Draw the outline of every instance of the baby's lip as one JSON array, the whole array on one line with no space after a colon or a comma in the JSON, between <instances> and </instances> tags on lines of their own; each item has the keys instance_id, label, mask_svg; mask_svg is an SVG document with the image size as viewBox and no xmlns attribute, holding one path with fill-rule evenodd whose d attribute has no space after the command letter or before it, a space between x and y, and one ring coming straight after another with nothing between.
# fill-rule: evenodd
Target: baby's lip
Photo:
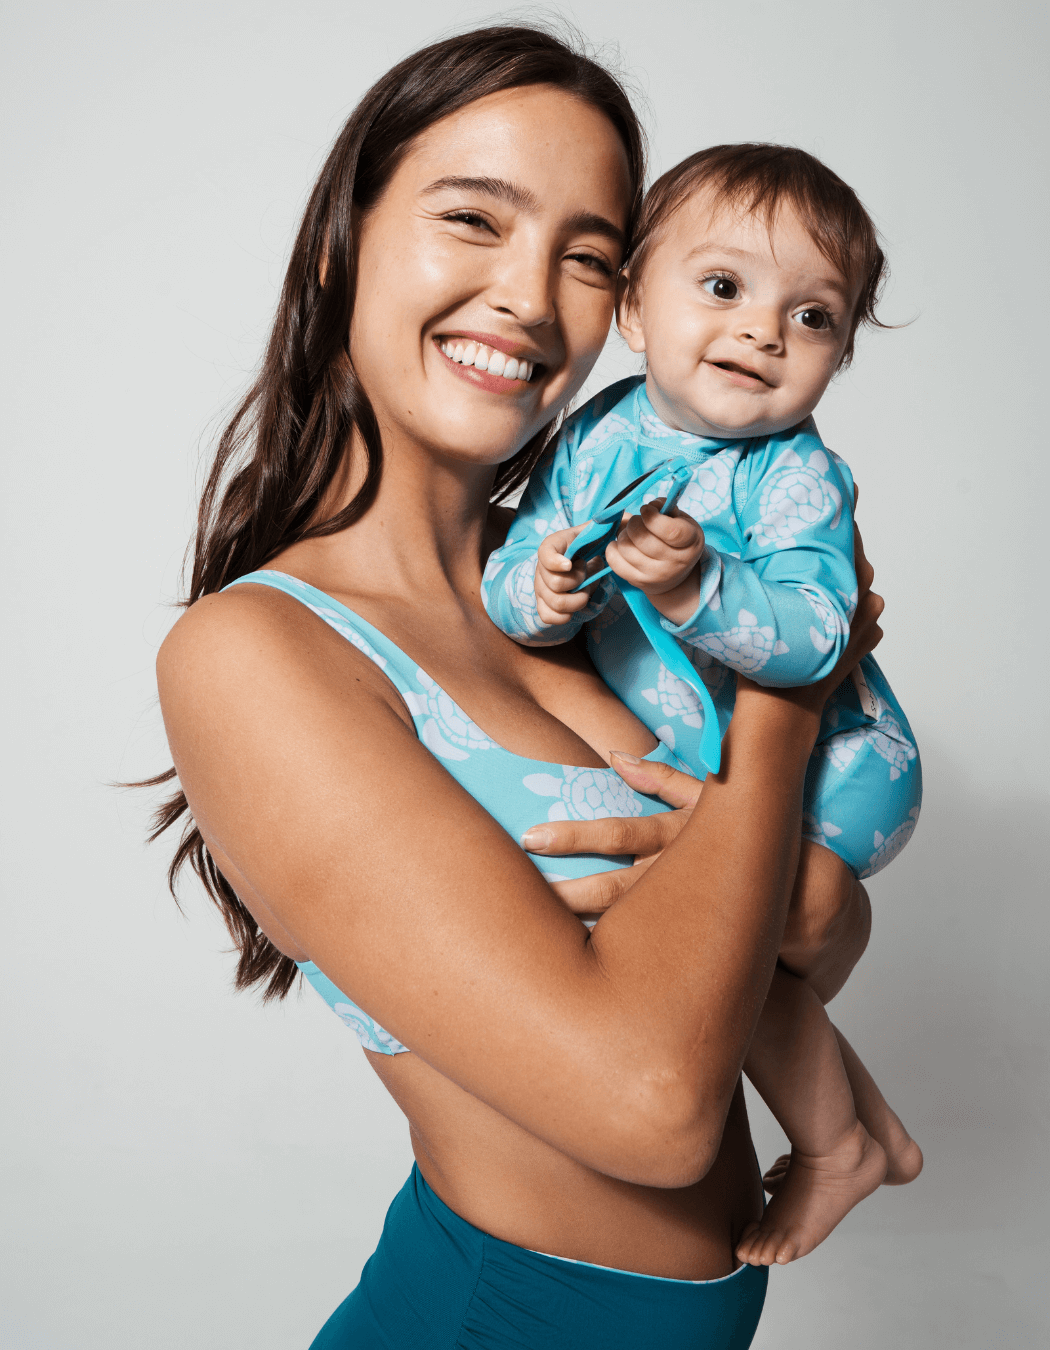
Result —
<instances>
[{"instance_id":1,"label":"baby's lip","mask_svg":"<svg viewBox=\"0 0 1050 1350\"><path fill-rule=\"evenodd\" d=\"M712 360L708 362L721 369L745 375L771 387L775 387L756 369L738 361L726 360Z\"/></svg>"}]
</instances>

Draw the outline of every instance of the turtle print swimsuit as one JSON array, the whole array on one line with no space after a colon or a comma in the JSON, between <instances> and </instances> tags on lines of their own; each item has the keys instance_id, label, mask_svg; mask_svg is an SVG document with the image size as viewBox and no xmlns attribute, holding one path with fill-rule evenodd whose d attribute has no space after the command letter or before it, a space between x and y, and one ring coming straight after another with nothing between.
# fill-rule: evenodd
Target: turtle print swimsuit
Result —
<instances>
[{"instance_id":1,"label":"turtle print swimsuit","mask_svg":"<svg viewBox=\"0 0 1050 1350\"><path fill-rule=\"evenodd\" d=\"M330 596L295 578L273 570L258 570L230 584L258 584L277 589L301 602L378 666L396 687L411 715L419 738L448 771L496 820L516 842L527 829L545 816L550 821L648 816L672 809L660 800L633 792L612 769L571 766L530 759L507 751L480 729L427 673L378 630ZM312 961L298 964L307 980L368 1050L389 1055L408 1050L330 981ZM527 855L549 881L565 880L631 866L633 858L592 854L552 858ZM685 768L662 740L644 759Z\"/></svg>"},{"instance_id":2,"label":"turtle print swimsuit","mask_svg":"<svg viewBox=\"0 0 1050 1350\"><path fill-rule=\"evenodd\" d=\"M695 466L677 504L705 530L705 548L700 561L700 598L695 613L682 625L660 620L699 673L711 694L722 735L733 713L736 671L770 687L814 684L831 672L845 648L858 596L853 557L853 481L848 466L822 444L811 419L787 432L755 439L711 439L675 430L658 418L639 375L613 384L567 421L554 447L533 472L503 547L490 554L481 591L489 615L501 630L525 646L567 642L584 624L589 654L603 679L629 708L700 777L703 707L694 690L664 667L609 577L596 583L590 603L563 626L545 628L537 612L534 585L537 546L546 535L586 521L641 475L678 456ZM921 802L921 766L907 719L874 658L869 655L829 699L805 783L804 836L837 852L859 879L873 876L902 849L915 829ZM665 496L671 479L654 482L645 500Z\"/></svg>"}]
</instances>

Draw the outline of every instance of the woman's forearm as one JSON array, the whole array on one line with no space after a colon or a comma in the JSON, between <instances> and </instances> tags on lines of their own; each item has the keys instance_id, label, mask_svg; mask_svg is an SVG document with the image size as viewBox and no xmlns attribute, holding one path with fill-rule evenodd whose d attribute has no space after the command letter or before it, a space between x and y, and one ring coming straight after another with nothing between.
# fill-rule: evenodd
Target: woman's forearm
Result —
<instances>
[{"instance_id":1,"label":"woman's forearm","mask_svg":"<svg viewBox=\"0 0 1050 1350\"><path fill-rule=\"evenodd\" d=\"M701 1172L717 1151L722 1125L776 962L798 855L803 781L820 718L789 698L742 684L734 718L723 747L723 771L707 780L699 803L681 834L625 897L601 919L591 935L595 960L631 1013L632 1049L647 1063L658 1102L653 1107L679 1123L687 1170ZM621 1041L620 1054L630 1053Z\"/></svg>"}]
</instances>

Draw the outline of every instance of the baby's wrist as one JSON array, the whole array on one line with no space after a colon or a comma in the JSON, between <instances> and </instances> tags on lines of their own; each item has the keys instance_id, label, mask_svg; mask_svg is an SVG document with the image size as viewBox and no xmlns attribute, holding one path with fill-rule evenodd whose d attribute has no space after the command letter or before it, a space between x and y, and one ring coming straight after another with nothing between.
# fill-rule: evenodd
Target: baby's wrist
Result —
<instances>
[{"instance_id":1,"label":"baby's wrist","mask_svg":"<svg viewBox=\"0 0 1050 1350\"><path fill-rule=\"evenodd\" d=\"M661 615L677 626L683 625L697 609L700 598L699 568L695 566L685 579L673 587L659 592L646 592L651 602Z\"/></svg>"}]
</instances>

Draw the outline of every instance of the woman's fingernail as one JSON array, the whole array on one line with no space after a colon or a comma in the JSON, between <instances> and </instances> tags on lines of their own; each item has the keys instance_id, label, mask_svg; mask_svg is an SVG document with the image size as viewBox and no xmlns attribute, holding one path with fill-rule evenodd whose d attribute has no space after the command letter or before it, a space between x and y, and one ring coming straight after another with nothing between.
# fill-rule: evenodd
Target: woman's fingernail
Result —
<instances>
[{"instance_id":1,"label":"woman's fingernail","mask_svg":"<svg viewBox=\"0 0 1050 1350\"><path fill-rule=\"evenodd\" d=\"M609 752L611 757L616 757L630 764L640 764L643 759L630 753L617 750L614 750Z\"/></svg>"},{"instance_id":2,"label":"woman's fingernail","mask_svg":"<svg viewBox=\"0 0 1050 1350\"><path fill-rule=\"evenodd\" d=\"M521 838L520 842L522 847L528 851L539 852L549 847L553 841L553 835L551 831L541 828L534 828L527 831Z\"/></svg>"}]
</instances>

